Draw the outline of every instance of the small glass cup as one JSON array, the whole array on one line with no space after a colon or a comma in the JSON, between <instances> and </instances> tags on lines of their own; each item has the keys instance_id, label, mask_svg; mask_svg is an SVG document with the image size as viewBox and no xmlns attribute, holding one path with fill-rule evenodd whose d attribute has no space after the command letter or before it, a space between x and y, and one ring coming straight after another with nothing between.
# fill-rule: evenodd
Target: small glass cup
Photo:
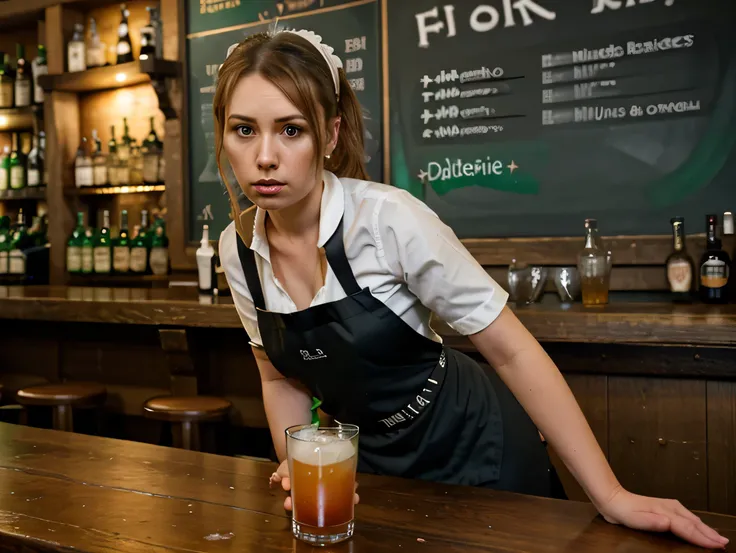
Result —
<instances>
[{"instance_id":1,"label":"small glass cup","mask_svg":"<svg viewBox=\"0 0 736 553\"><path fill-rule=\"evenodd\" d=\"M314 545L334 544L351 538L354 530L354 499L358 454L358 444L359 428L354 425L341 425L337 427L321 427L310 424L294 426L286 429L287 456L289 468L293 514L292 529L295 538Z\"/></svg>"}]
</instances>

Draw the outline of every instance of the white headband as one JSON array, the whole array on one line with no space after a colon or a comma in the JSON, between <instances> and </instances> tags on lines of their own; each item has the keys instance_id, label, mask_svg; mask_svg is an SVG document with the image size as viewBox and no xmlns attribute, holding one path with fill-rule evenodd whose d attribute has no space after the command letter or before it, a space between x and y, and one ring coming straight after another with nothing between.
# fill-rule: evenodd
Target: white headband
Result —
<instances>
[{"instance_id":1,"label":"white headband","mask_svg":"<svg viewBox=\"0 0 736 553\"><path fill-rule=\"evenodd\" d=\"M295 30L283 29L276 32L286 32L298 35L310 42L323 57L330 71L332 78L336 95L339 99L340 93L340 88L339 69L343 67L342 60L334 53L334 49L328 45L322 42L322 37L316 34L312 31L304 30ZM240 43L236 43L229 47L227 52L226 59L235 50Z\"/></svg>"}]
</instances>

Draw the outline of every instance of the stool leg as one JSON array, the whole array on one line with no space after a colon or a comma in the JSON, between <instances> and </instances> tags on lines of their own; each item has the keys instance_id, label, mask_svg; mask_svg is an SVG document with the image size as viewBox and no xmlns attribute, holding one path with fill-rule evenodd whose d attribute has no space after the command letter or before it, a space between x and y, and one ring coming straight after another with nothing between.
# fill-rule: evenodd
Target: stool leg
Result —
<instances>
[{"instance_id":1,"label":"stool leg","mask_svg":"<svg viewBox=\"0 0 736 553\"><path fill-rule=\"evenodd\" d=\"M58 405L53 407L53 429L70 432L73 432L73 426L72 409L70 405Z\"/></svg>"},{"instance_id":2,"label":"stool leg","mask_svg":"<svg viewBox=\"0 0 736 553\"><path fill-rule=\"evenodd\" d=\"M183 421L180 425L181 433L182 447L183 449L192 450L192 421Z\"/></svg>"}]
</instances>

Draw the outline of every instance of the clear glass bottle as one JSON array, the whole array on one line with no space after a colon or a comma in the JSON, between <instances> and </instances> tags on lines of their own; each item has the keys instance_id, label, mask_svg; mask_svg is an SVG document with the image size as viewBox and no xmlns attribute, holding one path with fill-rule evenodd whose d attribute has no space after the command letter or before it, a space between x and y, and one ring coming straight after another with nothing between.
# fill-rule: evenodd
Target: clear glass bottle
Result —
<instances>
[{"instance_id":1,"label":"clear glass bottle","mask_svg":"<svg viewBox=\"0 0 736 553\"><path fill-rule=\"evenodd\" d=\"M155 130L154 117L150 117L150 130L143 146L143 181L147 184L158 184L162 179L159 173L161 152L159 139Z\"/></svg>"},{"instance_id":2,"label":"clear glass bottle","mask_svg":"<svg viewBox=\"0 0 736 553\"><path fill-rule=\"evenodd\" d=\"M84 26L80 23L74 24L74 33L72 38L68 45L68 72L78 72L86 70L86 49L84 39Z\"/></svg>"},{"instance_id":3,"label":"clear glass bottle","mask_svg":"<svg viewBox=\"0 0 736 553\"><path fill-rule=\"evenodd\" d=\"M95 128L92 132L94 144L94 152L92 156L93 172L93 186L104 186L108 184L108 173L107 156L102 151L102 145L96 129Z\"/></svg>"},{"instance_id":4,"label":"clear glass bottle","mask_svg":"<svg viewBox=\"0 0 736 553\"><path fill-rule=\"evenodd\" d=\"M142 185L144 182L143 176L144 166L144 159L141 153L140 147L133 140L131 147L131 153L129 161L129 184L132 186Z\"/></svg>"},{"instance_id":5,"label":"clear glass bottle","mask_svg":"<svg viewBox=\"0 0 736 553\"><path fill-rule=\"evenodd\" d=\"M94 182L94 176L92 162L86 137L83 136L75 160L75 183L77 188L93 186Z\"/></svg>"},{"instance_id":6,"label":"clear glass bottle","mask_svg":"<svg viewBox=\"0 0 736 553\"><path fill-rule=\"evenodd\" d=\"M39 84L39 77L48 74L48 70L46 53L46 49L44 45L38 45L38 51L37 56L32 63L32 70L34 82L34 96L33 100L35 104L42 104L44 100L44 93L43 89Z\"/></svg>"},{"instance_id":7,"label":"clear glass bottle","mask_svg":"<svg viewBox=\"0 0 736 553\"><path fill-rule=\"evenodd\" d=\"M86 62L87 68L101 67L106 64L106 58L105 54L106 50L106 45L101 40L97 28L97 24L95 18L90 18L90 23L89 27L90 31L86 51Z\"/></svg>"},{"instance_id":8,"label":"clear glass bottle","mask_svg":"<svg viewBox=\"0 0 736 553\"><path fill-rule=\"evenodd\" d=\"M131 138L129 134L129 129L126 116L123 119L123 135L121 139L121 142L117 144L117 150L118 158L122 161L128 162L130 151Z\"/></svg>"},{"instance_id":9,"label":"clear glass bottle","mask_svg":"<svg viewBox=\"0 0 736 553\"><path fill-rule=\"evenodd\" d=\"M610 251L605 251L602 246L602 240L598 232L596 219L585 219L585 226L586 232L584 248L578 253L578 268L580 276L583 305L588 306L604 305L608 303L610 276L612 265L612 255Z\"/></svg>"}]
</instances>

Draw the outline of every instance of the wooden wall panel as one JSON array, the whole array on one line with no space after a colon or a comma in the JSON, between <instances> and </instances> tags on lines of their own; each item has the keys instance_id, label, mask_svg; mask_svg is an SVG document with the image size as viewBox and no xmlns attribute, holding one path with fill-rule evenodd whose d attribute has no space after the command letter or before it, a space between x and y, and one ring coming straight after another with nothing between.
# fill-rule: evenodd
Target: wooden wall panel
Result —
<instances>
[{"instance_id":1,"label":"wooden wall panel","mask_svg":"<svg viewBox=\"0 0 736 553\"><path fill-rule=\"evenodd\" d=\"M610 376L608 392L609 412L609 459L614 472L624 487L635 493L658 496L669 496L679 500L689 509L708 509L708 492L706 434L706 409L705 380L671 380Z\"/></svg>"},{"instance_id":2,"label":"wooden wall panel","mask_svg":"<svg viewBox=\"0 0 736 553\"><path fill-rule=\"evenodd\" d=\"M736 383L726 382L707 382L707 389L708 461L709 499L708 511L736 515Z\"/></svg>"}]
</instances>

